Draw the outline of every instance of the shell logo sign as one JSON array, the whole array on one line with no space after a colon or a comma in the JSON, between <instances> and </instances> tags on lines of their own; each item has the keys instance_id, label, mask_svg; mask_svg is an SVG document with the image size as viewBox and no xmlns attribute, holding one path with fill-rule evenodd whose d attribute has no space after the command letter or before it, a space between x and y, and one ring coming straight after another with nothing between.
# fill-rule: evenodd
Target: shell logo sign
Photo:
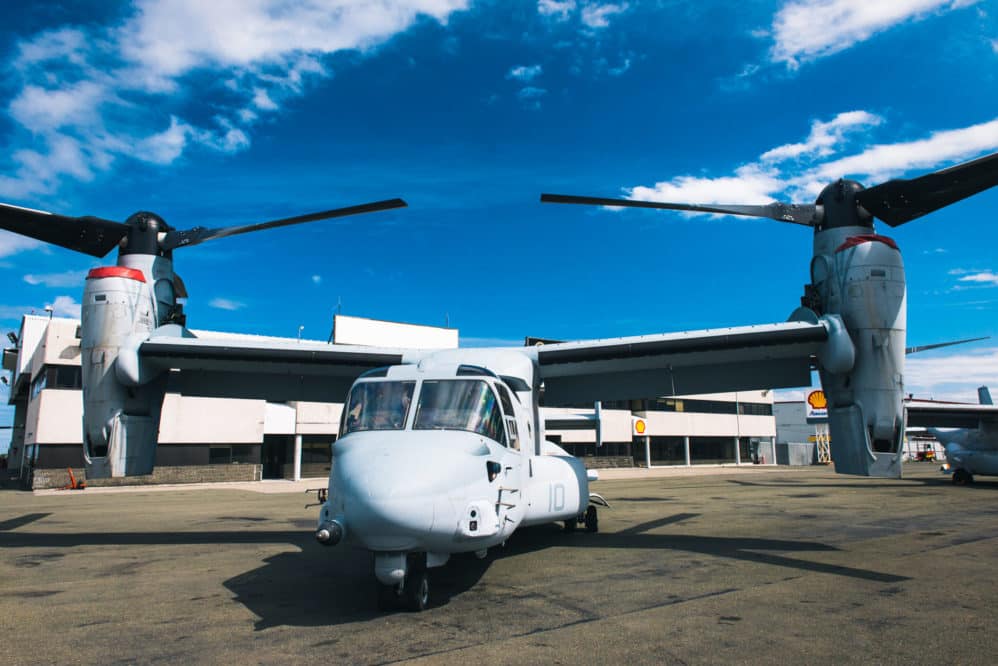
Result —
<instances>
[{"instance_id":1,"label":"shell logo sign","mask_svg":"<svg viewBox=\"0 0 998 666\"><path fill-rule=\"evenodd\" d=\"M646 421L642 418L634 418L632 421L632 434L635 435L643 436L646 434L647 426Z\"/></svg>"},{"instance_id":2,"label":"shell logo sign","mask_svg":"<svg viewBox=\"0 0 998 666\"><path fill-rule=\"evenodd\" d=\"M807 395L806 402L806 418L808 421L817 420L822 420L827 419L828 415L827 408L827 399L822 389L812 391Z\"/></svg>"}]
</instances>

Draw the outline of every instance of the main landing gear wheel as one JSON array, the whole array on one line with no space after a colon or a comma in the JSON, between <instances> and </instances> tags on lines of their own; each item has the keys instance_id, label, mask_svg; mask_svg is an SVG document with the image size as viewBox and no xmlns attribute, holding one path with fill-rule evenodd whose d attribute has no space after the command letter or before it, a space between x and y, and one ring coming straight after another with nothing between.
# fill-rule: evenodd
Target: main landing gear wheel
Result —
<instances>
[{"instance_id":1,"label":"main landing gear wheel","mask_svg":"<svg viewBox=\"0 0 998 666\"><path fill-rule=\"evenodd\" d=\"M598 518L596 506L589 505L587 508L584 521L585 527L588 532L595 533L598 531Z\"/></svg>"},{"instance_id":2,"label":"main landing gear wheel","mask_svg":"<svg viewBox=\"0 0 998 666\"><path fill-rule=\"evenodd\" d=\"M566 532L575 532L579 521L579 517L574 517L564 521L564 528Z\"/></svg>"},{"instance_id":3,"label":"main landing gear wheel","mask_svg":"<svg viewBox=\"0 0 998 666\"><path fill-rule=\"evenodd\" d=\"M426 609L429 603L429 587L428 574L425 568L413 571L407 576L404 584L403 595L406 606L410 611L416 612L420 612Z\"/></svg>"},{"instance_id":4,"label":"main landing gear wheel","mask_svg":"<svg viewBox=\"0 0 998 666\"><path fill-rule=\"evenodd\" d=\"M952 482L957 485L970 485L973 481L973 476L966 470L961 468L956 470L955 470L952 476Z\"/></svg>"}]
</instances>

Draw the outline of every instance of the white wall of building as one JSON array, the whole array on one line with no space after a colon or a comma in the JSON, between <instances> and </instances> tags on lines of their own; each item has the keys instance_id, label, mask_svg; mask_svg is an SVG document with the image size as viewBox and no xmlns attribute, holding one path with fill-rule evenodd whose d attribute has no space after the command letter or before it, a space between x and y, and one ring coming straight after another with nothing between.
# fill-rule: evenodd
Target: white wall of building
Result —
<instances>
[{"instance_id":1,"label":"white wall of building","mask_svg":"<svg viewBox=\"0 0 998 666\"><path fill-rule=\"evenodd\" d=\"M334 343L395 348L426 349L450 349L458 347L458 329L408 324L339 315L334 315Z\"/></svg>"},{"instance_id":2,"label":"white wall of building","mask_svg":"<svg viewBox=\"0 0 998 666\"><path fill-rule=\"evenodd\" d=\"M180 444L217 443L259 443L263 439L267 403L262 400L238 400L234 399L189 397L169 394L165 397L159 436L159 442Z\"/></svg>"}]
</instances>

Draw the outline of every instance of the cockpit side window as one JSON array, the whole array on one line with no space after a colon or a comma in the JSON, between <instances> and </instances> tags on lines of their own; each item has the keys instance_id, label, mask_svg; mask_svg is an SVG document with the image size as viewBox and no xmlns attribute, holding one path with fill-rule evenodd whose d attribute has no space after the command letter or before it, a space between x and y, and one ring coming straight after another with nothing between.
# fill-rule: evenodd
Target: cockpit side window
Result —
<instances>
[{"instance_id":1,"label":"cockpit side window","mask_svg":"<svg viewBox=\"0 0 998 666\"><path fill-rule=\"evenodd\" d=\"M362 381L355 384L351 391L341 419L340 437L352 432L368 430L402 430L405 426L415 387L415 381Z\"/></svg>"},{"instance_id":2,"label":"cockpit side window","mask_svg":"<svg viewBox=\"0 0 998 666\"><path fill-rule=\"evenodd\" d=\"M487 382L478 379L470 380L424 380L421 386L420 395L413 425L413 430L445 429L475 432L490 438L505 446L507 442L503 425L503 416L493 391Z\"/></svg>"},{"instance_id":3,"label":"cockpit side window","mask_svg":"<svg viewBox=\"0 0 998 666\"><path fill-rule=\"evenodd\" d=\"M519 451L518 431L516 418L512 400L509 392L503 384L497 382L495 386L500 398L505 418L504 418L509 437L510 447Z\"/></svg>"}]
</instances>

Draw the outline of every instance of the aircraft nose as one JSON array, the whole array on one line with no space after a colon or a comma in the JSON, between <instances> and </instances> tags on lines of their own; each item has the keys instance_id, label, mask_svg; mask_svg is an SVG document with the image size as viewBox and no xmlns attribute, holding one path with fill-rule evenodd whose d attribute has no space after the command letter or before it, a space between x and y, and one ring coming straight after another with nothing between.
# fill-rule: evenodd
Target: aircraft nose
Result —
<instances>
[{"instance_id":1,"label":"aircraft nose","mask_svg":"<svg viewBox=\"0 0 998 666\"><path fill-rule=\"evenodd\" d=\"M468 484L472 468L469 458L481 463L481 477L485 476L484 458L469 455L458 450L441 451L433 447L412 447L400 442L356 442L337 451L333 467L335 484L342 499L347 532L355 536L370 550L418 550L437 528L453 530L456 526L446 499L449 492Z\"/></svg>"}]
</instances>

